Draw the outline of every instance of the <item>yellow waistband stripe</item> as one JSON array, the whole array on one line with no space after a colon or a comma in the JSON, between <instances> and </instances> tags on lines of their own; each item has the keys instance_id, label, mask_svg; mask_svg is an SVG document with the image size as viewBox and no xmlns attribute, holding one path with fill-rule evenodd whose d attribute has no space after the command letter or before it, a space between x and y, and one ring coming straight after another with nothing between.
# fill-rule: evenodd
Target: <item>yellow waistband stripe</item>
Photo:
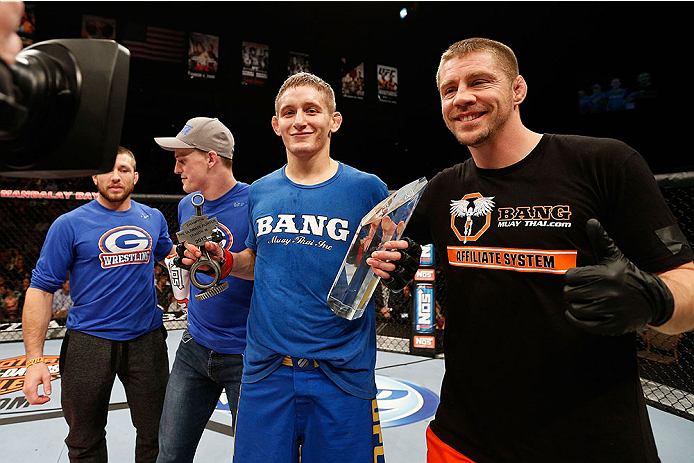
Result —
<instances>
[{"instance_id":1,"label":"yellow waistband stripe","mask_svg":"<svg viewBox=\"0 0 694 463\"><path fill-rule=\"evenodd\" d=\"M293 362L291 357L286 355L282 361L282 365L289 366L293 366ZM318 363L314 360L313 361L314 367L319 367Z\"/></svg>"}]
</instances>

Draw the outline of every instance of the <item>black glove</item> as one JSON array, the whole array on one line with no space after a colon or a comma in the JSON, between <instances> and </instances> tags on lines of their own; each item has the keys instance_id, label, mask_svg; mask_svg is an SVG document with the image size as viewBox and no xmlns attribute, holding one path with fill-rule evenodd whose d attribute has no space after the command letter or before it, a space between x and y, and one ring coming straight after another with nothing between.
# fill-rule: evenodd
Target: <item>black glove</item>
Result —
<instances>
[{"instance_id":1,"label":"black glove","mask_svg":"<svg viewBox=\"0 0 694 463\"><path fill-rule=\"evenodd\" d=\"M421 252L421 246L409 238L401 238L409 243L406 249L391 250L400 252L400 259L391 262L396 266L394 270L390 272L390 278L386 279L381 279L384 285L394 292L399 292L410 283L419 267Z\"/></svg>"},{"instance_id":2,"label":"black glove","mask_svg":"<svg viewBox=\"0 0 694 463\"><path fill-rule=\"evenodd\" d=\"M187 265L183 264L181 259L185 257L184 253L186 249L183 243L176 244L177 257L174 258L173 264L180 268L184 270L190 271L191 265ZM209 236L209 241L214 242L218 244L223 240L223 234L217 229L215 229L210 237ZM205 271L200 269L203 274L213 276L215 272L209 269Z\"/></svg>"},{"instance_id":3,"label":"black glove","mask_svg":"<svg viewBox=\"0 0 694 463\"><path fill-rule=\"evenodd\" d=\"M182 259L184 256L185 258L184 253L186 249L184 245L184 243L178 243L176 246L177 257L174 258L173 264L178 267L184 270L188 270L189 271L191 267L190 265L186 265L182 263Z\"/></svg>"},{"instance_id":4,"label":"black glove","mask_svg":"<svg viewBox=\"0 0 694 463\"><path fill-rule=\"evenodd\" d=\"M620 335L638 330L646 325L659 326L671 319L674 309L674 299L670 290L660 278L653 274L639 270L631 261L624 256L596 219L591 219L587 222L586 229L590 240L599 258L599 264L569 269L565 275L564 297L570 305L566 315L570 322L595 334L610 335Z\"/></svg>"}]
</instances>

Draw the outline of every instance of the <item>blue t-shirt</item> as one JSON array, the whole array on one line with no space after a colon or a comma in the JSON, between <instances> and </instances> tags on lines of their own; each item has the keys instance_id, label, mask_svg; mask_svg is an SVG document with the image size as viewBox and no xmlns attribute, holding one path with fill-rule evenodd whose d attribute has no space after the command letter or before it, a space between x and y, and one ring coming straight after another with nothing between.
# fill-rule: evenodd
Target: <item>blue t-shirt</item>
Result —
<instances>
[{"instance_id":1,"label":"blue t-shirt","mask_svg":"<svg viewBox=\"0 0 694 463\"><path fill-rule=\"evenodd\" d=\"M94 200L57 218L48 231L39 259L32 273L31 286L52 294L59 289L70 272L70 288L74 306L69 310L66 324L67 328L111 340L126 341L155 330L162 325L162 311L158 308L153 273L154 262L163 260L171 250L172 244L165 219L159 210L132 201L129 211L111 211Z\"/></svg>"},{"instance_id":2,"label":"blue t-shirt","mask_svg":"<svg viewBox=\"0 0 694 463\"><path fill-rule=\"evenodd\" d=\"M363 216L388 195L387 187L379 178L340 163L336 174L324 183L308 186L295 184L287 178L283 167L251 184L249 197L250 227L246 245L257 252L255 267L255 285L248 322L248 336L244 362L243 382L254 382L262 379L279 366L284 356L315 359L332 381L349 394L371 400L376 392L374 369L376 355L375 316L372 300L361 318L350 321L335 315L327 305L327 295Z\"/></svg>"},{"instance_id":3,"label":"blue t-shirt","mask_svg":"<svg viewBox=\"0 0 694 463\"><path fill-rule=\"evenodd\" d=\"M200 301L193 297L201 291L191 284L188 306L188 330L196 342L219 353L230 354L243 354L246 344L246 323L249 310L253 282L229 276L224 279L229 285L228 289L213 297ZM223 234L223 240L219 245L232 252L239 252L245 249L245 241L248 234L248 200L249 184L238 182L234 187L218 199L204 201L203 212L209 219L217 218L219 224L218 229ZM195 214L195 209L191 202L191 198L196 192L188 195L180 201L178 209L179 224L183 224ZM206 284L212 281L211 277L198 272L197 279Z\"/></svg>"}]
</instances>

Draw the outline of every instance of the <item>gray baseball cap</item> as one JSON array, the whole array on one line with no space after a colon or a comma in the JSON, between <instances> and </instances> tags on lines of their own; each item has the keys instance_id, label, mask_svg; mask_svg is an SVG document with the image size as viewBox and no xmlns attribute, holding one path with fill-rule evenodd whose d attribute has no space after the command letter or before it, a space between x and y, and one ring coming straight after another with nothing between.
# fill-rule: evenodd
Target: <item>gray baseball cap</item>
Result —
<instances>
[{"instance_id":1,"label":"gray baseball cap","mask_svg":"<svg viewBox=\"0 0 694 463\"><path fill-rule=\"evenodd\" d=\"M174 137L164 137L154 138L155 142L162 148L169 151L177 149L185 149L194 148L205 152L214 151L220 156L225 158L232 159L234 151L234 139L229 129L220 121L216 118L200 117L189 119L182 130Z\"/></svg>"}]
</instances>

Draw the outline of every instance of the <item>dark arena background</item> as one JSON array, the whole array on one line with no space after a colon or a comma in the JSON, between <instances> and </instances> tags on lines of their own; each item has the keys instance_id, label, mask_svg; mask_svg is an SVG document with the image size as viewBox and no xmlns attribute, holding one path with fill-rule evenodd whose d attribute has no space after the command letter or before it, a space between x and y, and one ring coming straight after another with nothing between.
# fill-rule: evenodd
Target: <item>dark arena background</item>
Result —
<instances>
[{"instance_id":1,"label":"dark arena background","mask_svg":"<svg viewBox=\"0 0 694 463\"><path fill-rule=\"evenodd\" d=\"M530 91L520 110L526 127L538 132L578 134L621 139L646 158L687 238L694 242L694 182L688 172L694 171L688 136L692 119L686 95L685 65L691 52L688 2L155 2L26 2L33 29L24 34L28 44L50 39L112 35L120 44L147 42L147 30L165 29L174 44L173 57L133 52L121 144L135 152L140 177L133 198L162 210L173 233L178 230L176 207L182 193L179 177L173 173L173 155L157 147L152 137L175 136L190 117L218 117L230 128L235 138L234 175L248 184L286 163L282 141L270 130L276 92L288 74L300 64L332 84L344 122L332 141L332 158L377 175L393 190L421 176L429 177L469 156L467 149L460 147L442 123L435 77L440 55L452 42L477 35L502 41L514 49ZM57 216L89 200L94 189L90 177L49 180L0 177L0 233L5 243L0 260L0 286L22 294L24 279L34 266L48 228ZM638 354L648 404L694 422L694 333L666 337L646 329L638 334ZM438 308L436 347L428 351L411 347L414 313L386 319L377 311L380 350L440 357L445 336L445 285L437 271L435 285ZM213 44L216 57L213 68L194 70L189 50L199 38ZM185 328L185 315L164 298L162 308L168 329ZM0 342L16 342L22 338L19 319L0 323ZM250 48L265 57L258 66L243 60ZM61 337L65 327L54 321L47 337ZM397 85L386 89L378 82L384 70ZM406 18L399 17L403 7L409 8Z\"/></svg>"}]
</instances>

